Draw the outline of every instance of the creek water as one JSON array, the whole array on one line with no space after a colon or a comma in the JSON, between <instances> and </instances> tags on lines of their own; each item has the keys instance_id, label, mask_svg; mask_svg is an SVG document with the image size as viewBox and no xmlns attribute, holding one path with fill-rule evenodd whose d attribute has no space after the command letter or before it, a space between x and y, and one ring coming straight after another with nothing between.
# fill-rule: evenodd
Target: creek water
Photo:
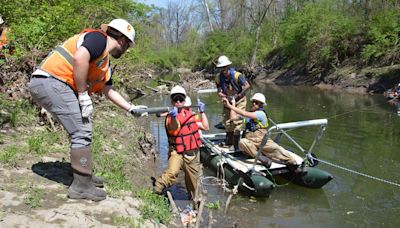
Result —
<instances>
[{"instance_id":1,"label":"creek water","mask_svg":"<svg viewBox=\"0 0 400 228\"><path fill-rule=\"evenodd\" d=\"M329 121L324 135L313 151L317 157L343 167L396 183L400 183L400 117L395 114L396 107L390 106L382 95L363 95L321 90L313 87L295 87L291 86L257 85L248 93L263 92L267 99L266 112L277 123L325 118ZM226 227L235 224L241 227L264 227L268 226L281 227L351 227L355 226L382 227L399 227L400 204L400 186L372 179L322 163L317 167L332 174L335 178L321 189L310 189L290 184L274 189L268 198L255 198L238 194L232 198L227 215L223 211L225 202L229 194L209 181L205 181L204 186L208 192L208 201L220 204L221 208L212 211L216 222L215 226ZM157 175L167 168L167 140L164 127L164 119L151 117L151 130L157 141L159 152ZM221 120L222 104L218 102L216 94L209 94L199 97L206 105L206 112L212 128L209 132L220 132L212 127ZM310 145L318 128L302 128L288 132L294 139L307 149ZM169 96L154 96L145 98L141 103L152 104L148 106L159 106L170 105ZM182 172L180 182L172 188L174 198L179 200L187 197ZM211 171L204 169L204 176L213 176ZM196 103L196 94L191 94L192 102Z\"/></svg>"}]
</instances>

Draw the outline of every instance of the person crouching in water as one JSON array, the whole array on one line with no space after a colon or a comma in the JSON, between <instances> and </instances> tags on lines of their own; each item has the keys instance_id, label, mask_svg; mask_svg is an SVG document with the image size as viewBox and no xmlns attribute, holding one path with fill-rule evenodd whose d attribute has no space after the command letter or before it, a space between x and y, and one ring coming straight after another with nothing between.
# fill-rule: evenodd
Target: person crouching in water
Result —
<instances>
[{"instance_id":1,"label":"person crouching in water","mask_svg":"<svg viewBox=\"0 0 400 228\"><path fill-rule=\"evenodd\" d=\"M235 107L234 103L231 104L234 100L230 102L225 98L223 98L224 105L231 110L231 119L238 119L243 118L243 122L245 126L244 138L241 138L239 142L239 148L246 154L254 158L256 157L258 149L264 136L267 132L268 122L267 115L264 109L264 105L267 103L264 95L260 93L255 93L251 99L252 104L251 107L251 111L246 111ZM291 156L287 150L280 146L271 139L268 139L258 159L268 168L271 166L272 162L282 163L290 167L296 167L297 165L295 159Z\"/></svg>"},{"instance_id":2,"label":"person crouching in water","mask_svg":"<svg viewBox=\"0 0 400 228\"><path fill-rule=\"evenodd\" d=\"M155 193L162 194L163 190L171 186L176 183L178 175L181 169L183 169L185 176L185 183L190 199L195 198L200 169L200 159L199 148L202 143L200 137L198 130L208 130L209 128L208 120L204 112L205 108L204 103L199 102L200 119L185 106L186 93L184 88L180 86L176 86L171 89L170 97L173 108L166 117L165 125L167 133L169 145L168 160L168 167L159 178L155 181L154 188Z\"/></svg>"}]
</instances>

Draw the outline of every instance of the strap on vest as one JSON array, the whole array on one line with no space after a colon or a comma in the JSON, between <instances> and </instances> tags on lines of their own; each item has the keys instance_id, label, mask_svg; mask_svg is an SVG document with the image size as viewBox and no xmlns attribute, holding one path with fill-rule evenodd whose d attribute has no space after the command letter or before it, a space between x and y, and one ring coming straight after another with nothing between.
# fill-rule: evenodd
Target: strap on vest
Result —
<instances>
[{"instance_id":1,"label":"strap on vest","mask_svg":"<svg viewBox=\"0 0 400 228\"><path fill-rule=\"evenodd\" d=\"M238 93L242 92L242 89L239 82L239 77L240 73L238 72L237 71L235 75L235 71L234 68L230 68L229 70L230 78L230 82L229 82L234 88ZM225 78L222 73L219 76L220 86L224 94L227 94L226 87L226 82Z\"/></svg>"}]
</instances>

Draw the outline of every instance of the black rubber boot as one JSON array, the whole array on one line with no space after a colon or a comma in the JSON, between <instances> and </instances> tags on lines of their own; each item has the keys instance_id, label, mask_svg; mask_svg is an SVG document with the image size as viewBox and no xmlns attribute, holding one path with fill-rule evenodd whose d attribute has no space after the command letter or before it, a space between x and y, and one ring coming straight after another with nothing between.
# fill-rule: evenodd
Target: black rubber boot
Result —
<instances>
[{"instance_id":1,"label":"black rubber boot","mask_svg":"<svg viewBox=\"0 0 400 228\"><path fill-rule=\"evenodd\" d=\"M68 197L72 199L87 199L95 201L100 201L106 199L106 193L104 190L96 188L92 182L92 177L91 175L87 175L81 174L75 171L74 170L73 177L73 181L69 189L68 193Z\"/></svg>"},{"instance_id":2,"label":"black rubber boot","mask_svg":"<svg viewBox=\"0 0 400 228\"><path fill-rule=\"evenodd\" d=\"M232 132L227 132L226 134L225 143L224 141L221 145L220 143L220 146L225 147L229 147L233 145L233 141L234 133Z\"/></svg>"},{"instance_id":3,"label":"black rubber boot","mask_svg":"<svg viewBox=\"0 0 400 228\"><path fill-rule=\"evenodd\" d=\"M234 150L237 151L239 150L239 145L240 135L234 135L233 138L233 142Z\"/></svg>"},{"instance_id":4,"label":"black rubber boot","mask_svg":"<svg viewBox=\"0 0 400 228\"><path fill-rule=\"evenodd\" d=\"M98 176L92 175L92 182L94 185L94 186L103 188L104 186L104 179L102 177Z\"/></svg>"},{"instance_id":5,"label":"black rubber boot","mask_svg":"<svg viewBox=\"0 0 400 228\"><path fill-rule=\"evenodd\" d=\"M263 155L260 155L258 160L267 168L270 168L272 164L272 161L267 157Z\"/></svg>"}]
</instances>

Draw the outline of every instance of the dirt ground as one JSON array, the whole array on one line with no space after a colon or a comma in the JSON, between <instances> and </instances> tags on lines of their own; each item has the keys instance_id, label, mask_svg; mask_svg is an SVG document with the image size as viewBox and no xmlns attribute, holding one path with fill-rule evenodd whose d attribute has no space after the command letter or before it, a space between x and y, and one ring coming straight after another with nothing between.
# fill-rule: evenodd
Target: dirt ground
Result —
<instances>
[{"instance_id":1,"label":"dirt ground","mask_svg":"<svg viewBox=\"0 0 400 228\"><path fill-rule=\"evenodd\" d=\"M164 225L149 221L144 221L140 219L140 213L139 209L141 202L127 193L119 198L107 197L107 199L99 202L94 202L86 200L77 200L69 199L66 195L68 186L72 181L72 177L70 163L66 161L67 155L62 153L55 153L48 157L42 157L41 161L32 160L27 157L21 165L16 168L6 167L0 164L0 227L113 227L118 226L141 227L164 227ZM35 198L40 200L40 206L35 205Z\"/></svg>"}]
</instances>

